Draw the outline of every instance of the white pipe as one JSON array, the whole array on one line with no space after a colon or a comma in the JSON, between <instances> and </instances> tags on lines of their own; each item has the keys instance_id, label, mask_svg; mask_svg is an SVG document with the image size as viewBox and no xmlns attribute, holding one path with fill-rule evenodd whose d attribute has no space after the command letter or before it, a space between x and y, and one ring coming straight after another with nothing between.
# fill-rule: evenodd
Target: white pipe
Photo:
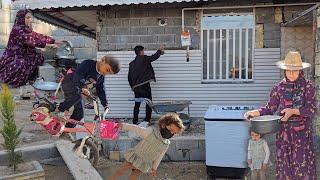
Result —
<instances>
[{"instance_id":1,"label":"white pipe","mask_svg":"<svg viewBox=\"0 0 320 180\"><path fill-rule=\"evenodd\" d=\"M273 4L259 5L241 6L229 6L211 7L206 7L188 8L183 8L182 11L182 32L184 29L184 11L187 10L208 10L225 9L239 9L256 8L273 7L291 6L298 6L313 5L320 4L316 2L313 3L299 3L281 4Z\"/></svg>"}]
</instances>

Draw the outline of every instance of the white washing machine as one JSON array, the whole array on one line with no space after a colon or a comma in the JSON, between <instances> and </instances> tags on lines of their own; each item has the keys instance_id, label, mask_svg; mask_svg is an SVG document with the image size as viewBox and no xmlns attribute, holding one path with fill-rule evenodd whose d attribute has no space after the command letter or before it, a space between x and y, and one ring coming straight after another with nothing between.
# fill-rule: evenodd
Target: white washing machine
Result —
<instances>
[{"instance_id":1,"label":"white washing machine","mask_svg":"<svg viewBox=\"0 0 320 180\"><path fill-rule=\"evenodd\" d=\"M207 172L210 177L215 178L242 178L247 170L247 148L249 136L249 124L243 117L244 113L250 110L254 109L254 106L219 106L211 105L208 109L205 115L205 132L206 154L206 160Z\"/></svg>"}]
</instances>

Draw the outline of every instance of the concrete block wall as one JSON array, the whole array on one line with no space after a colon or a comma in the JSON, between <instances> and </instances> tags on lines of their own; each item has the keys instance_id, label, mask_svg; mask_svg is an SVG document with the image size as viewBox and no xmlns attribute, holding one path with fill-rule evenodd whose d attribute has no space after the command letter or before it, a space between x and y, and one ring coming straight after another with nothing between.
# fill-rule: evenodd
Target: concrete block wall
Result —
<instances>
[{"instance_id":1,"label":"concrete block wall","mask_svg":"<svg viewBox=\"0 0 320 180\"><path fill-rule=\"evenodd\" d=\"M55 26L46 23L41 21L34 18L33 21L33 27L34 31L40 33L51 36L57 40L68 40L72 42L75 48L75 56L79 59L96 59L96 48L97 50L96 40L89 38ZM7 44L11 30L15 19L15 15L18 10L7 6L0 9L0 56L2 55L5 48Z\"/></svg>"},{"instance_id":2,"label":"concrete block wall","mask_svg":"<svg viewBox=\"0 0 320 180\"><path fill-rule=\"evenodd\" d=\"M255 14L256 24L263 24L263 30L264 28L263 37L263 47L266 48L279 48L281 43L281 36L280 23L275 23L275 8L273 7L269 7L271 8L256 8L255 10Z\"/></svg>"},{"instance_id":3,"label":"concrete block wall","mask_svg":"<svg viewBox=\"0 0 320 180\"><path fill-rule=\"evenodd\" d=\"M97 24L100 27L101 31L97 33L97 38L99 49L99 51L120 50L132 50L137 44L143 45L146 49L153 50L158 49L161 44L165 44L166 49L181 49L181 16L182 8L140 8L134 8L123 8L119 9L115 8L111 8L99 11L98 19L102 22ZM192 42L191 49L199 49L200 43L200 32L196 30L200 28L196 24L196 11L191 11L186 14L185 23L186 28L190 30ZM159 19L167 19L167 26L159 26L158 23Z\"/></svg>"}]
</instances>

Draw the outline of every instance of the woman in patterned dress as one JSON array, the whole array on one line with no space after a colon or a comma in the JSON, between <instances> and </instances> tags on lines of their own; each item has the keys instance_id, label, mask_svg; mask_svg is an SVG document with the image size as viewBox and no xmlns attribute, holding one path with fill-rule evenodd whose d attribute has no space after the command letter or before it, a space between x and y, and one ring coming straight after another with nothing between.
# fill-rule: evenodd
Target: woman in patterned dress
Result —
<instances>
[{"instance_id":1,"label":"woman in patterned dress","mask_svg":"<svg viewBox=\"0 0 320 180\"><path fill-rule=\"evenodd\" d=\"M61 42L55 42L55 40L48 36L37 33L32 30L32 15L27 9L17 11L15 22L10 34L8 43L6 48L3 54L0 58L0 82L8 84L11 87L19 87L25 85L30 80L35 80L37 75L37 67L43 64L44 58L42 54L36 52L36 47L45 48L43 47L50 46L56 48Z\"/></svg>"},{"instance_id":2,"label":"woman in patterned dress","mask_svg":"<svg viewBox=\"0 0 320 180\"><path fill-rule=\"evenodd\" d=\"M316 180L316 169L314 147L313 143L312 120L316 112L316 98L315 87L310 81L305 79L302 69L310 67L310 63L303 63L300 54L295 51L291 51L287 55L284 61L281 61L276 64L285 71L285 78L276 85L272 89L268 103L263 107L257 110L248 111L245 115L245 118L249 120L250 118L265 115L277 114L283 116L281 120L281 127L276 136L276 176L278 180Z\"/></svg>"}]
</instances>

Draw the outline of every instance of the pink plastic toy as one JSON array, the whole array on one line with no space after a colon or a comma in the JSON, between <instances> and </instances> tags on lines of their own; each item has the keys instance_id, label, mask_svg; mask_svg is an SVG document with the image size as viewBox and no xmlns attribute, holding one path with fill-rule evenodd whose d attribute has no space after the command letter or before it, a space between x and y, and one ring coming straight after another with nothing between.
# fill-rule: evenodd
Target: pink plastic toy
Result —
<instances>
[{"instance_id":1,"label":"pink plastic toy","mask_svg":"<svg viewBox=\"0 0 320 180\"><path fill-rule=\"evenodd\" d=\"M100 126L100 137L103 139L116 140L118 138L119 130L118 123L106 120L102 120Z\"/></svg>"}]
</instances>

